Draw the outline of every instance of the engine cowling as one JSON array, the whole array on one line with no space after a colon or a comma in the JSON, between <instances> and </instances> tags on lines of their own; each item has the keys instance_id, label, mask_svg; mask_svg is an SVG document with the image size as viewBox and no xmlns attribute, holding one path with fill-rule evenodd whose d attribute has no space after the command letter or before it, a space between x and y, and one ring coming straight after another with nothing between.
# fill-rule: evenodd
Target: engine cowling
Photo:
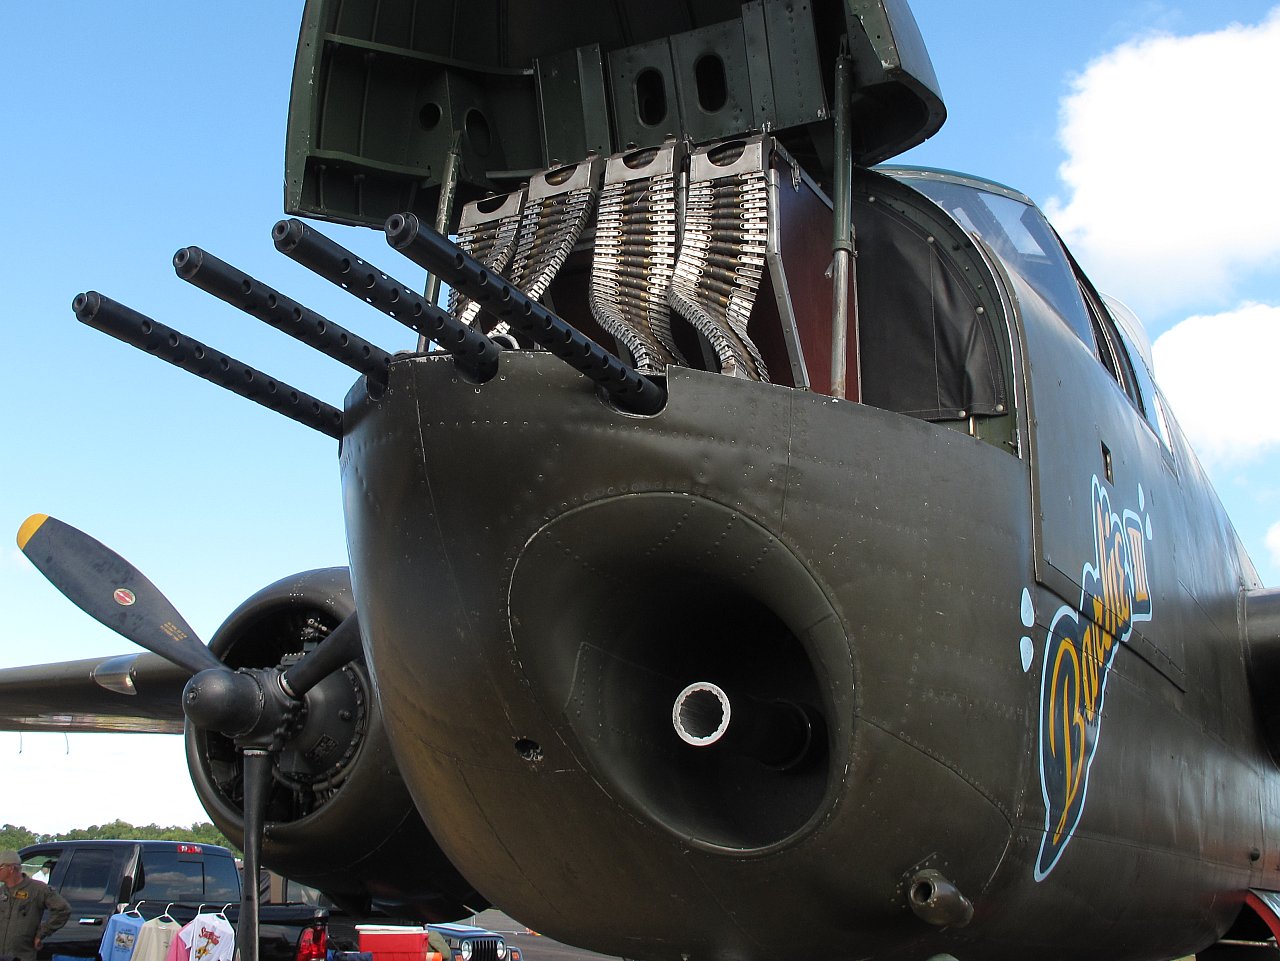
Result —
<instances>
[{"instance_id":1,"label":"engine cowling","mask_svg":"<svg viewBox=\"0 0 1280 961\"><path fill-rule=\"evenodd\" d=\"M419 815L401 777L385 732L382 714L363 657L336 671L306 694L306 708L287 732L284 748L274 756L262 853L265 867L323 891L342 907L361 914L375 906L393 915L430 921L454 920L488 906L442 852ZM216 632L209 646L229 666L259 668L289 664L316 645L355 608L348 569L331 568L300 573L271 584L242 603ZM196 792L215 825L235 843L242 844L243 763L231 740L219 733L198 730L188 723L186 735L187 758Z\"/></svg>"}]
</instances>

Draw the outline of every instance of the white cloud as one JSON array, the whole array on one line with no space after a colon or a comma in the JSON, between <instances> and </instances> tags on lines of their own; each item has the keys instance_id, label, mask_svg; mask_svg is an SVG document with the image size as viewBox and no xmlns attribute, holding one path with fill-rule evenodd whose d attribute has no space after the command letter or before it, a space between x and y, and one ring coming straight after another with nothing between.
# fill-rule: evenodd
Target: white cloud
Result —
<instances>
[{"instance_id":1,"label":"white cloud","mask_svg":"<svg viewBox=\"0 0 1280 961\"><path fill-rule=\"evenodd\" d=\"M1198 454L1207 461L1244 461L1270 447L1280 445L1280 391L1276 390L1274 357L1280 356L1280 307L1249 303L1232 312L1189 317L1160 336L1153 345L1155 371L1176 417Z\"/></svg>"},{"instance_id":2,"label":"white cloud","mask_svg":"<svg viewBox=\"0 0 1280 961\"><path fill-rule=\"evenodd\" d=\"M1280 523L1276 523L1267 530L1265 537L1265 543L1269 553L1271 562L1273 566L1280 568Z\"/></svg>"},{"instance_id":3,"label":"white cloud","mask_svg":"<svg viewBox=\"0 0 1280 961\"><path fill-rule=\"evenodd\" d=\"M1098 284L1146 311L1166 309L1189 297L1230 299L1229 284L1242 273L1280 260L1280 192L1268 186L1280 151L1280 124L1274 123L1274 93L1280 89L1280 7L1275 7L1264 21L1191 36L1151 36L1127 42L1087 65L1062 105L1060 139L1068 157L1059 171L1068 191L1067 198L1046 205L1055 224Z\"/></svg>"}]
</instances>

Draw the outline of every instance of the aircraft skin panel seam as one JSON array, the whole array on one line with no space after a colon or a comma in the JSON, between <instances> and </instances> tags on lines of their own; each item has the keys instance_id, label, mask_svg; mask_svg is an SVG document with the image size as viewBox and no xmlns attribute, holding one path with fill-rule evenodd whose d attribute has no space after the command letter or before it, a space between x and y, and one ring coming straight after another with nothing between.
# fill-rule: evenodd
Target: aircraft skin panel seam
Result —
<instances>
[{"instance_id":1,"label":"aircraft skin panel seam","mask_svg":"<svg viewBox=\"0 0 1280 961\"><path fill-rule=\"evenodd\" d=\"M523 868L520 861L510 849L495 826L490 820L483 806L476 795L463 763L457 762L457 780L468 792L473 802L474 808L488 827L491 835L498 844L510 862L520 874L524 881L548 904L555 903L553 899L547 897L538 884Z\"/></svg>"},{"instance_id":2,"label":"aircraft skin panel seam","mask_svg":"<svg viewBox=\"0 0 1280 961\"><path fill-rule=\"evenodd\" d=\"M1074 836L1074 840L1101 846L1132 851L1156 851L1162 856L1186 863L1209 865L1245 877L1251 876L1251 869L1242 868L1239 862L1206 856L1203 852L1191 852L1170 846L1154 847L1148 843L1130 840L1111 835L1077 829ZM1034 832L1041 835L1042 828Z\"/></svg>"},{"instance_id":3,"label":"aircraft skin panel seam","mask_svg":"<svg viewBox=\"0 0 1280 961\"><path fill-rule=\"evenodd\" d=\"M433 473L431 466L427 438L422 415L423 406L417 396L417 378L408 378L409 387L414 397L413 406L416 420L418 444L421 457L421 474L428 501L428 513L433 518L437 531L442 543L447 543L443 530L440 526L440 515L431 481ZM448 566L448 582L456 597L461 599L462 593L450 550L446 549L445 555ZM460 609L464 611L464 617L468 617L465 604L460 604Z\"/></svg>"},{"instance_id":4,"label":"aircraft skin panel seam","mask_svg":"<svg viewBox=\"0 0 1280 961\"><path fill-rule=\"evenodd\" d=\"M761 954L768 954L767 947L757 938L752 936L746 929L738 917L738 913L730 908L716 892L700 869L697 859L690 859L690 868L700 881L707 896L712 899L719 909L722 916L728 919L734 928L739 934L744 942L754 945Z\"/></svg>"},{"instance_id":5,"label":"aircraft skin panel seam","mask_svg":"<svg viewBox=\"0 0 1280 961\"><path fill-rule=\"evenodd\" d=\"M977 782L961 768L904 733L893 729L874 719L863 714L856 717L857 721L871 726L922 755L955 775L982 797L997 811L1008 824L1012 833L1014 826L1012 814L1007 804L1002 801L996 793Z\"/></svg>"},{"instance_id":6,"label":"aircraft skin panel seam","mask_svg":"<svg viewBox=\"0 0 1280 961\"><path fill-rule=\"evenodd\" d=\"M792 464L795 430L795 415L793 399L789 397L787 407L787 413L788 421L786 441L787 445L784 461L784 469L782 485L781 505L779 513L779 525L778 534L780 539L785 537L787 530L787 507L792 481Z\"/></svg>"}]
</instances>

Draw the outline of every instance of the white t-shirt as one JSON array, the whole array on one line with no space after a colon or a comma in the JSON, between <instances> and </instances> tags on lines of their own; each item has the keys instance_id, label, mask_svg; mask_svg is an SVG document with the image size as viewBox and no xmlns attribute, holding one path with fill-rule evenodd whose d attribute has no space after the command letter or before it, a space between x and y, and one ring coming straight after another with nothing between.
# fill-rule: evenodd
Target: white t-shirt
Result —
<instances>
[{"instance_id":1,"label":"white t-shirt","mask_svg":"<svg viewBox=\"0 0 1280 961\"><path fill-rule=\"evenodd\" d=\"M223 916L215 914L199 914L178 933L178 938L187 949L186 958L190 961L232 961L235 953L235 930Z\"/></svg>"}]
</instances>

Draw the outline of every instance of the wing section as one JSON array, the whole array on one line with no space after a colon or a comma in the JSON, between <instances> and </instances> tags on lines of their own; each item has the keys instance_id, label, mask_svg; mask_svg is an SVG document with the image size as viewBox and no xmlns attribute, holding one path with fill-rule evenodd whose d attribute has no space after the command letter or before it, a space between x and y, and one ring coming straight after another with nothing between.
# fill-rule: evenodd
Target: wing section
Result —
<instances>
[{"instance_id":1,"label":"wing section","mask_svg":"<svg viewBox=\"0 0 1280 961\"><path fill-rule=\"evenodd\" d=\"M0 670L0 730L29 731L170 733L182 733L184 725L180 696L191 673L151 653L139 653Z\"/></svg>"}]
</instances>

